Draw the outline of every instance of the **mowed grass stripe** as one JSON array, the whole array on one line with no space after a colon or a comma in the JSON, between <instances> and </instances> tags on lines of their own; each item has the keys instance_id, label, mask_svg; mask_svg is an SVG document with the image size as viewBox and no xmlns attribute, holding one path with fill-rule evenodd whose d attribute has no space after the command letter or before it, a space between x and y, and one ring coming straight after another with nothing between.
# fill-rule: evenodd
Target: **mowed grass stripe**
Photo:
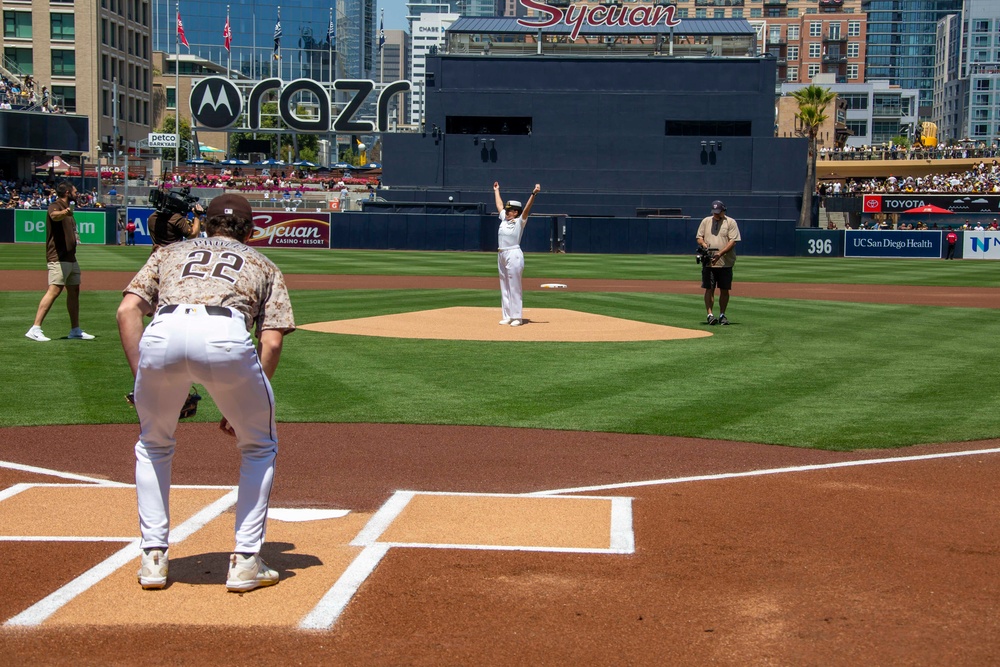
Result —
<instances>
[{"instance_id":1,"label":"mowed grass stripe","mask_svg":"<svg viewBox=\"0 0 1000 667\"><path fill-rule=\"evenodd\" d=\"M963 261L786 257L745 257L738 258L736 282L778 282L789 283L921 285L1000 287L1000 274L989 261ZM262 250L285 272L291 274L438 276L496 276L496 254L476 252L422 252L402 251L266 249ZM700 281L700 273L692 255L586 255L527 253L525 277L558 280L579 278ZM82 246L78 254L83 271L137 271L150 253L146 247ZM44 248L39 244L0 244L0 268L11 270L44 270Z\"/></svg>"}]
</instances>

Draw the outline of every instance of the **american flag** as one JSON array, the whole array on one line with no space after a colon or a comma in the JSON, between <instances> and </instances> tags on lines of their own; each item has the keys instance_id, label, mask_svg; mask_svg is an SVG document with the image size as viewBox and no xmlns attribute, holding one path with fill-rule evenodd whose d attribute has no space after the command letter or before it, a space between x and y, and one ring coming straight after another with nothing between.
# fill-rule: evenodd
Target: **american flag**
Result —
<instances>
[{"instance_id":1,"label":"american flag","mask_svg":"<svg viewBox=\"0 0 1000 667\"><path fill-rule=\"evenodd\" d=\"M180 13L178 8L177 13L177 33L179 41L186 47L191 48L187 40L185 35Z\"/></svg>"},{"instance_id":2,"label":"american flag","mask_svg":"<svg viewBox=\"0 0 1000 667\"><path fill-rule=\"evenodd\" d=\"M232 33L229 16L227 15L226 23L224 29L224 46L227 51L231 51Z\"/></svg>"}]
</instances>

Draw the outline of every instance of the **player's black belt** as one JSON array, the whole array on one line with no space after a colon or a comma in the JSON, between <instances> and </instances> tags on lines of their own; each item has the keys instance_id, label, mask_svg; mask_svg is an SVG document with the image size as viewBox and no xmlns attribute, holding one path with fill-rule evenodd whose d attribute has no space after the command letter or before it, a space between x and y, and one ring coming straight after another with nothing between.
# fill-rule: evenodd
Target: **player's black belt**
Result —
<instances>
[{"instance_id":1,"label":"player's black belt","mask_svg":"<svg viewBox=\"0 0 1000 667\"><path fill-rule=\"evenodd\" d=\"M232 317L233 313L229 308L210 305L202 306L208 315L217 316ZM179 308L177 304L163 306L157 312L157 314L167 314L175 312Z\"/></svg>"}]
</instances>

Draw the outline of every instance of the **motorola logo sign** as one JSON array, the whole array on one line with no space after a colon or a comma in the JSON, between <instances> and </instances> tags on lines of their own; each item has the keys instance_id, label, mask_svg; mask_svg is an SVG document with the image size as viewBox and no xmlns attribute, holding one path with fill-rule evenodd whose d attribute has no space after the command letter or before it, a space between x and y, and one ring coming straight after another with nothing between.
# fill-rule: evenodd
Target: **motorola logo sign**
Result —
<instances>
[{"instance_id":1,"label":"motorola logo sign","mask_svg":"<svg viewBox=\"0 0 1000 667\"><path fill-rule=\"evenodd\" d=\"M243 110L243 97L236 85L229 80L221 77L212 77L199 81L192 89L190 99L190 108L196 124L204 128L221 130L231 127L239 118Z\"/></svg>"}]
</instances>

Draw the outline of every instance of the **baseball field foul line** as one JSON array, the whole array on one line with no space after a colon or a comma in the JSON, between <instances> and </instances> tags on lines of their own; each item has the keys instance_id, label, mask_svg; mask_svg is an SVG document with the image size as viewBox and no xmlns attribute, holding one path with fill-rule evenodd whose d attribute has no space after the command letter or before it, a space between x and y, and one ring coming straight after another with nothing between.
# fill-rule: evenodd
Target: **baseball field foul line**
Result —
<instances>
[{"instance_id":1,"label":"baseball field foul line","mask_svg":"<svg viewBox=\"0 0 1000 667\"><path fill-rule=\"evenodd\" d=\"M25 610L6 621L5 626L39 626L65 605L128 563L136 559L141 539L131 539L127 545L100 563ZM234 505L237 497L237 490L230 487L231 491L198 512L171 532L170 543L175 544L182 541Z\"/></svg>"},{"instance_id":2,"label":"baseball field foul line","mask_svg":"<svg viewBox=\"0 0 1000 667\"><path fill-rule=\"evenodd\" d=\"M850 467L921 461L1000 453L1000 448L920 455L851 461L767 469L732 473L724 473L611 484L540 491L526 494L524 496L542 497L551 495L602 491L690 482L730 479L788 473L805 472Z\"/></svg>"},{"instance_id":3,"label":"baseball field foul line","mask_svg":"<svg viewBox=\"0 0 1000 667\"><path fill-rule=\"evenodd\" d=\"M76 481L89 482L101 486L109 486L120 487L133 485L108 480L54 470L10 462L0 461L0 468L4 468L48 476L52 476Z\"/></svg>"}]
</instances>

